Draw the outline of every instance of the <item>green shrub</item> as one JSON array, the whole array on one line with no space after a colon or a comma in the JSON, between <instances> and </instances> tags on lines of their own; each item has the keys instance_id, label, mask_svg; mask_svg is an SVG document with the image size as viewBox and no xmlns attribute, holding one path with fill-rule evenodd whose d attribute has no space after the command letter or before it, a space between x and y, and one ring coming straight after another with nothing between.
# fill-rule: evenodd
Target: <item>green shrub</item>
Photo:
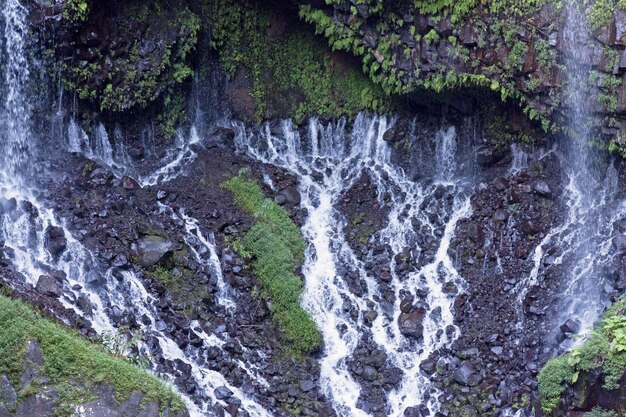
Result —
<instances>
[{"instance_id":1,"label":"green shrub","mask_svg":"<svg viewBox=\"0 0 626 417\"><path fill-rule=\"evenodd\" d=\"M23 350L26 342L33 339L38 341L44 356L43 374L64 393L75 392L77 388L69 388L75 381L88 385L102 382L112 385L116 390L116 395L119 401L127 399L131 392L137 390L144 392L148 401L158 400L164 408L169 405L173 410L182 410L184 406L179 398L162 382L131 363L112 356L73 331L42 317L25 304L0 295L0 374L7 374L14 384L18 384L21 371ZM75 402L81 398L72 398Z\"/></svg>"},{"instance_id":2,"label":"green shrub","mask_svg":"<svg viewBox=\"0 0 626 417\"><path fill-rule=\"evenodd\" d=\"M604 377L604 388L611 390L619 388L619 381L626 371L626 297L623 297L611 306L604 315L599 325L582 345L562 356L554 358L547 362L538 375L540 399L545 412L550 413L558 404L567 387L579 380L580 375L596 369L601 369Z\"/></svg>"},{"instance_id":3,"label":"green shrub","mask_svg":"<svg viewBox=\"0 0 626 417\"><path fill-rule=\"evenodd\" d=\"M72 22L81 22L86 20L88 16L90 9L90 5L89 0L66 0L63 12L63 18Z\"/></svg>"},{"instance_id":4,"label":"green shrub","mask_svg":"<svg viewBox=\"0 0 626 417\"><path fill-rule=\"evenodd\" d=\"M565 392L567 386L572 383L574 373L570 366L568 355L554 358L547 362L538 375L539 387L539 392L541 400L542 408L548 414L557 407L561 399L562 394Z\"/></svg>"},{"instance_id":5,"label":"green shrub","mask_svg":"<svg viewBox=\"0 0 626 417\"><path fill-rule=\"evenodd\" d=\"M286 211L272 200L266 198L259 186L247 176L245 171L225 182L223 186L233 194L235 202L254 217L256 221L240 243L234 246L242 256L251 257L253 269L258 278L264 292L271 300L272 316L292 351L298 354L318 350L322 344L322 337L315 323L300 305L302 290L302 280L293 273L303 259L306 246L298 228L293 222Z\"/></svg>"},{"instance_id":6,"label":"green shrub","mask_svg":"<svg viewBox=\"0 0 626 417\"><path fill-rule=\"evenodd\" d=\"M591 411L592 412L586 413L585 417L620 417L620 416L617 412L613 411L607 411L597 406Z\"/></svg>"}]
</instances>

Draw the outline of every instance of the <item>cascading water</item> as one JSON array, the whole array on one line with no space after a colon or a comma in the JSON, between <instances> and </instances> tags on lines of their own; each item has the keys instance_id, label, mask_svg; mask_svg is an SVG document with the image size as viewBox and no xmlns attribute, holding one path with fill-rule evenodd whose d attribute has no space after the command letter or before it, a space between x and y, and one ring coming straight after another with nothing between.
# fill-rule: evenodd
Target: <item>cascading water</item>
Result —
<instances>
[{"instance_id":1,"label":"cascading water","mask_svg":"<svg viewBox=\"0 0 626 417\"><path fill-rule=\"evenodd\" d=\"M534 253L534 266L530 279L534 285L539 270L547 268L562 268L564 287L561 300L557 308L557 320L563 322L569 319L579 322L581 334L590 330L602 312L607 300L604 290L604 282L600 278L604 266L611 263L611 237L614 222L625 215L624 209L614 197L617 191L617 171L612 161L603 173L592 160L590 145L590 102L593 98L590 92L588 56L591 52L588 46L590 36L584 12L580 3L571 1L566 4L567 13L563 35L568 82L566 92L566 105L569 110L568 130L570 134L566 141L561 159L564 163L567 177L564 198L568 211L564 222L549 232ZM549 265L544 265L544 252L547 247L559 247L558 255Z\"/></svg>"},{"instance_id":2,"label":"cascading water","mask_svg":"<svg viewBox=\"0 0 626 417\"><path fill-rule=\"evenodd\" d=\"M454 127L442 129L437 135L437 180L429 185L414 182L390 162L391 148L382 135L394 123L383 117L370 117L360 114L349 133L343 122L325 127L315 119L310 120L306 141L302 139L290 121L284 121L276 135L267 124L258 135L247 135L243 129L237 137L238 144L242 150L262 162L287 169L298 177L303 206L309 213L303 229L304 236L310 242L303 268L306 283L303 304L318 324L324 336L325 349L321 364L321 381L323 392L332 399L337 411L342 415L362 416L370 413L359 408L360 386L348 369L348 362L362 337L368 334L387 355L392 365L402 371L403 379L397 389L389 393L387 415L401 415L407 407L426 404L433 413L438 407L437 393L419 371L419 365L432 352L449 344L456 334L452 314L452 297L443 291L444 282L462 287L463 283L448 255L448 247L457 222L470 213L469 198L461 181L453 175L457 137ZM380 204L390 206L386 227L376 237L379 244L391 246L392 286L396 299L390 312L380 301L382 296L379 284L346 241L344 234L345 221L336 207L342 197L363 174L370 175L378 191ZM420 288L428 292L424 304L423 343L418 345L401 334L398 323L401 312L401 297L419 298L416 292ZM432 234L432 240L439 242L430 262L401 279L395 272L394 257L406 250L418 253L427 249L420 246L416 225ZM365 282L366 294L354 294L345 275L353 275ZM370 331L364 323L364 316L370 309L373 301L377 315ZM438 206L434 193L441 193L453 202L449 207ZM356 317L343 307L347 305L355 307L359 313ZM427 212L423 211L424 204L430 208Z\"/></svg>"},{"instance_id":3,"label":"cascading water","mask_svg":"<svg viewBox=\"0 0 626 417\"><path fill-rule=\"evenodd\" d=\"M6 176L4 181L19 182L21 173L25 168L30 151L29 144L30 134L30 106L26 96L26 90L29 79L29 63L25 53L25 46L28 29L26 22L27 10L18 0L7 0L3 9L4 25L4 54L6 58L4 84L4 91L5 99L3 109L2 122L3 126L2 133L3 139L1 145L2 155L0 171L0 175Z\"/></svg>"},{"instance_id":4,"label":"cascading water","mask_svg":"<svg viewBox=\"0 0 626 417\"><path fill-rule=\"evenodd\" d=\"M144 319L140 321L142 334L157 343L142 343L140 348L147 357L152 357L157 349L164 360L188 364L192 377L205 394L195 403L184 397L191 416L196 417L214 414L210 410L216 399L214 392L218 387L226 387L251 415L262 417L271 415L243 392L227 382L224 376L205 367L206 359L202 352L211 346L221 348L225 341L215 336L208 336L197 323L191 330L205 343L199 348L181 349L167 332L155 306L156 302L132 271L103 270L92 254L75 239L61 221L35 197L39 193L28 185L29 158L33 155L28 145L33 141L30 132L30 107L28 101L28 62L25 46L27 10L16 0L7 0L2 11L5 21L3 52L6 57L5 100L2 116L0 183L0 238L5 254L10 254L13 266L33 287L41 276L60 272L65 279L60 300L65 307L86 318L97 333L115 333L116 329L109 317L124 310ZM128 160L123 154L119 136L114 141L118 147L114 149L103 125L98 126L92 141L75 122L71 121L68 128L69 150L73 152L83 152L106 163L128 170ZM208 272L217 276L220 283L220 295L226 297L221 270L214 241L199 232L196 221L182 212L178 215L185 222L190 246L199 263L205 265ZM198 139L192 129L191 142L179 138L180 146L165 157L171 159L164 167L141 179L148 185L163 179L168 180L181 163L189 162L195 156L188 146ZM52 227L66 239L61 254L53 253L47 245L47 232ZM262 384L262 378L242 363L240 365ZM79 307L81 298L87 301L88 308ZM222 300L228 308L233 304L227 297Z\"/></svg>"}]
</instances>

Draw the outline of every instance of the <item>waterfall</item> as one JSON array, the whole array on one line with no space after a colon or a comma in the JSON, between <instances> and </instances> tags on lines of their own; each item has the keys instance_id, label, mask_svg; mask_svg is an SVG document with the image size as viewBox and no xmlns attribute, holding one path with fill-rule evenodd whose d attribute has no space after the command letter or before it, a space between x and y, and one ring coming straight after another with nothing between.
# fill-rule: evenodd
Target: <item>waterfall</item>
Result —
<instances>
[{"instance_id":1,"label":"waterfall","mask_svg":"<svg viewBox=\"0 0 626 417\"><path fill-rule=\"evenodd\" d=\"M590 50L587 44L591 38L584 9L579 2L568 1L563 37L568 86L566 90L566 105L569 110L568 121L569 139L566 146L564 159L567 163L568 182L565 195L568 211L567 220L555 234L561 242L562 251L556 260L557 265L564 261L568 266L563 279L566 284L563 297L560 320L575 319L581 323L581 334L590 330L601 313L607 300L602 297L604 286L603 280L598 279L602 265L608 264L611 258L609 255L610 243L605 237L611 235L611 228L615 220L624 214L619 207L614 207L612 196L617 190L610 185L617 176L617 172L611 163L604 174L594 171L589 142L591 138L590 125L591 116L590 101L592 97L589 84L589 74L591 69L588 63Z\"/></svg>"},{"instance_id":2,"label":"waterfall","mask_svg":"<svg viewBox=\"0 0 626 417\"><path fill-rule=\"evenodd\" d=\"M383 133L394 124L395 120L359 114L349 132L343 121L325 126L315 119L310 120L306 137L302 138L290 121L282 121L279 133L274 133L267 124L258 134L248 134L242 126L236 140L240 149L260 161L283 168L297 175L303 205L309 213L303 229L304 236L310 244L303 267L306 284L302 304L311 314L324 334L325 348L321 363L321 382L323 392L330 398L340 415L361 416L370 414L359 407L361 387L349 371L348 364L361 338L370 337L388 356L390 364L403 372L403 379L396 390L389 392L387 415L401 416L407 407L426 404L433 414L438 408L438 393L419 370L420 363L436 350L451 344L458 330L454 328L452 296L442 291L444 283L453 283L461 289L463 282L448 255L448 247L457 222L470 214L469 198L461 179L454 176L456 134L454 127L444 126L436 135L438 180L429 185L416 183L391 162L391 146L383 140ZM375 238L377 243L391 247L389 270L392 274L391 286L396 299L390 312L381 301L382 290L377 279L349 245L344 234L345 220L337 208L341 198L363 174L369 175L377 188L381 207L386 194L391 209L387 217L387 225ZM416 254L427 249L420 247L416 224L429 231L439 244L430 262L405 277L398 277L394 257L407 249ZM398 323L402 298L419 299L418 289L427 291L423 328L423 340L417 343L402 334ZM428 214L422 210L423 205L439 204L433 195L439 191L453 200L452 206L430 207ZM356 276L365 283L365 294L354 294L345 275ZM369 330L364 322L364 317L374 303L377 316ZM358 309L356 317L344 308L346 304ZM435 221L430 215L439 211Z\"/></svg>"},{"instance_id":3,"label":"waterfall","mask_svg":"<svg viewBox=\"0 0 626 417\"><path fill-rule=\"evenodd\" d=\"M270 413L252 399L249 394L230 384L222 374L207 367L205 353L208 348L215 347L221 350L229 336L207 335L197 323L190 328L204 343L200 346L181 349L164 327L157 306L158 300L151 296L134 272L112 268L105 271L95 256L76 239L61 220L36 197L40 193L28 182L29 158L33 156L30 145L33 140L30 127L30 106L27 99L29 68L25 45L27 10L16 0L7 0L3 10L5 21L3 54L6 58L5 77L5 101L2 114L3 132L0 143L0 237L5 255L10 257L14 268L25 278L25 283L34 287L42 275L61 273L64 278L60 302L67 308L88 321L94 331L100 335L117 333L116 328L110 317L120 313L143 318L137 321L146 340L155 340L156 343L141 342L140 351L147 357L159 356L163 360L188 366L191 371L191 377L203 393L194 401L181 395L192 417L213 415L212 407L217 401L214 390L224 386L251 416L270 417ZM102 123L97 126L91 139L73 119L67 127L67 145L69 151L81 153L117 168L123 173L132 168L123 150L121 132L115 132L113 141ZM197 221L181 212L176 214L172 211L171 215L183 220L187 234L187 242L198 263L205 266L207 271L217 277L221 300L228 309L235 305L228 297L214 239L201 233ZM196 154L188 147L199 139L193 130L190 141L179 136L176 148L165 155L170 161L157 171L140 179L147 185L170 179L180 171L180 165L192 161ZM64 237L65 243L61 253L53 252L47 244L47 233L52 228ZM263 387L268 386L255 370L240 361L238 365ZM162 375L167 379L174 380L175 376Z\"/></svg>"},{"instance_id":4,"label":"waterfall","mask_svg":"<svg viewBox=\"0 0 626 417\"><path fill-rule=\"evenodd\" d=\"M5 60L4 92L5 97L2 118L2 140L0 144L1 156L0 176L4 176L6 181L19 182L27 163L28 156L30 152L30 105L28 101L26 91L30 73L29 64L25 51L25 47L28 31L26 20L28 10L17 0L7 0L3 8L3 17L5 22L4 33L3 53Z\"/></svg>"}]
</instances>

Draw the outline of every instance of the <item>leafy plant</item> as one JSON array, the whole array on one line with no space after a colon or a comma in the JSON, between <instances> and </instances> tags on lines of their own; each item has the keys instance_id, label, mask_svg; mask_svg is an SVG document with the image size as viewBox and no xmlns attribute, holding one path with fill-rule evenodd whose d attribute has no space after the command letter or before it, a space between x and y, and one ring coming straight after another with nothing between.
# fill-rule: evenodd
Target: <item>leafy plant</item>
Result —
<instances>
[{"instance_id":1,"label":"leafy plant","mask_svg":"<svg viewBox=\"0 0 626 417\"><path fill-rule=\"evenodd\" d=\"M257 276L265 294L271 299L272 316L292 350L298 354L318 350L322 344L322 337L316 325L300 304L302 285L300 278L293 273L303 258L306 245L297 227L284 209L273 201L265 197L261 189L248 175L247 171L242 171L239 175L232 178L222 185L233 194L235 202L255 218L255 223L246 234L242 241L232 248L240 250L243 257L251 259L253 270Z\"/></svg>"}]
</instances>

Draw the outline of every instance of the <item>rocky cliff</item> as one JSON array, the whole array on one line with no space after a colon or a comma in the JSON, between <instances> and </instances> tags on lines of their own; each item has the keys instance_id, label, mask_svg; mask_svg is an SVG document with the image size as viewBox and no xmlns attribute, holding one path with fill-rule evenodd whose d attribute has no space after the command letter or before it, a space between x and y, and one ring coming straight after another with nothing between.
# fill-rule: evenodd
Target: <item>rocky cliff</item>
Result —
<instances>
[{"instance_id":1,"label":"rocky cliff","mask_svg":"<svg viewBox=\"0 0 626 417\"><path fill-rule=\"evenodd\" d=\"M591 121L603 149L593 155L593 181L578 186L579 173L569 162L575 157L564 143L569 101L563 54L563 26L567 15L561 3L536 0L517 2L296 1L286 2L162 0L109 3L83 0L29 1L36 43L47 71L38 87L49 94L33 107L46 175L33 178L39 195L68 228L38 226L40 214L26 201L9 201L2 207L9 219L25 216L45 241L42 251L54 259L75 256L67 241L71 234L93 258L88 288L106 301L101 306L82 296L69 277L52 269L31 287L19 273L11 243L0 249L0 272L16 296L30 300L95 339L96 311L101 308L116 328L148 329L141 338L144 351L154 354L153 367L169 377L181 393L212 415L244 415L259 407L274 415L343 415L333 388L328 387L327 353L315 334L295 350L292 329L312 321L292 322L280 314L280 292L267 284L250 236L266 211L285 210L279 226L262 224L272 237L306 224L321 199L310 190L335 198L323 216L338 253L348 258L330 261L337 272L324 294L339 288L342 296L324 304L342 323L326 331L343 337L358 329L340 364L342 375L361 390L348 407L381 417L392 413L408 416L442 415L467 416L586 412L598 405L615 410L622 392L602 388L603 372L587 364L579 380L572 382L576 368L548 367L543 381L556 381L557 397L543 398L537 380L541 367L553 356L569 348L580 324L569 311L567 279L589 255L595 285L589 292L602 303L616 301L625 289L622 190L624 167L603 150L621 147L626 112L623 64L625 11L618 2L589 2L590 37L580 47L589 72ZM124 391L124 399L108 384L96 387L97 404L121 416L130 402L147 403L140 393ZM292 305L307 278L298 273L303 252L299 242L296 255L264 266L288 274L292 292L285 297ZM262 190L258 211L245 208L225 183L244 174ZM418 378L423 390L401 410L390 393L403 389L404 378ZM380 321L397 330L398 345L381 343ZM351 124L362 110L398 115L388 118L360 114L360 126ZM5 386L9 400L18 383L15 374ZM259 240L261 247L285 245L279 240ZM596 189L590 201L576 199ZM53 392L46 380L39 393ZM62 109L50 118L50 107Z\"/></svg>"}]
</instances>

